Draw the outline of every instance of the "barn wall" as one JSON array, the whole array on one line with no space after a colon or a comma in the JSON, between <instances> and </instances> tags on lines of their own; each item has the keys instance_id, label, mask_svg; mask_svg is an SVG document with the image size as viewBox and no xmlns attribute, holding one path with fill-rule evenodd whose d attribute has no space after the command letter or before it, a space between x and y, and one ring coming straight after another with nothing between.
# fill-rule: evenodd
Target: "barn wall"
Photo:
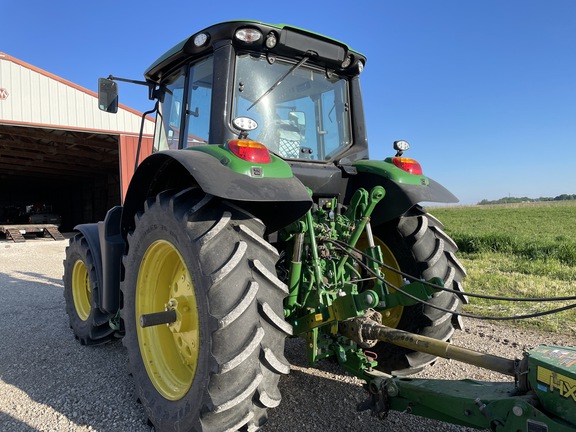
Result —
<instances>
[{"instance_id":1,"label":"barn wall","mask_svg":"<svg viewBox=\"0 0 576 432\"><path fill-rule=\"evenodd\" d=\"M94 129L104 131L139 131L141 122L140 113L122 105L117 114L111 114L99 110L97 106L97 94L47 72L0 52L0 88L4 88L8 96L0 101L0 121L12 124L48 125L79 130ZM152 134L154 126L153 120L146 120L143 134Z\"/></svg>"},{"instance_id":2,"label":"barn wall","mask_svg":"<svg viewBox=\"0 0 576 432\"><path fill-rule=\"evenodd\" d=\"M136 157L138 146L138 137L136 136L120 135L120 167L121 179L120 179L122 194L122 202L126 194L130 180L134 172ZM152 153L153 139L152 137L143 137L139 157L139 163L146 157Z\"/></svg>"},{"instance_id":3,"label":"barn wall","mask_svg":"<svg viewBox=\"0 0 576 432\"><path fill-rule=\"evenodd\" d=\"M142 120L141 113L122 104L116 115L99 111L96 93L8 55L0 52L0 221L6 213L4 209L39 203L50 205L62 216L62 231L71 231L76 224L96 222L103 219L108 209L121 203L133 172L137 142ZM144 127L143 149L140 160L150 153L155 120L146 117Z\"/></svg>"}]
</instances>

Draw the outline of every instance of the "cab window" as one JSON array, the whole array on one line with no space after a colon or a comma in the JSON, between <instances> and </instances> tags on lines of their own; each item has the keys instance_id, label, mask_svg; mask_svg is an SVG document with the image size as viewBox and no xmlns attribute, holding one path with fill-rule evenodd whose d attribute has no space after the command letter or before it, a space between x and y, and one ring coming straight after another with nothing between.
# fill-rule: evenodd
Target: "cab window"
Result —
<instances>
[{"instance_id":1,"label":"cab window","mask_svg":"<svg viewBox=\"0 0 576 432\"><path fill-rule=\"evenodd\" d=\"M211 104L213 81L213 58L209 57L196 63L190 67L189 74L189 87L187 107L187 121L184 147L188 147L201 144L205 144L209 142L209 133Z\"/></svg>"},{"instance_id":2,"label":"cab window","mask_svg":"<svg viewBox=\"0 0 576 432\"><path fill-rule=\"evenodd\" d=\"M193 64L187 68L182 68L171 76L163 83L166 87L164 99L159 107L156 124L155 139L155 149L162 150L184 148L207 143L209 139L210 114L212 91L212 57L208 57ZM186 92L186 81L188 88ZM183 145L178 144L183 141Z\"/></svg>"},{"instance_id":3,"label":"cab window","mask_svg":"<svg viewBox=\"0 0 576 432\"><path fill-rule=\"evenodd\" d=\"M160 104L157 116L155 136L155 149L162 150L178 148L183 108L183 100L185 84L185 70L181 69L167 80L164 84L166 85L166 91L163 103Z\"/></svg>"}]
</instances>

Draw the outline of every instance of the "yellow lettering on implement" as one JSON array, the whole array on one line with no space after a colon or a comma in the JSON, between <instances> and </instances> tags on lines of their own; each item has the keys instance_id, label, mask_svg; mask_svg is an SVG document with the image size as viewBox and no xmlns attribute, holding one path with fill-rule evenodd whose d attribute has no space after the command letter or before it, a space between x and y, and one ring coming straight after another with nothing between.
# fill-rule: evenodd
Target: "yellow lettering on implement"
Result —
<instances>
[{"instance_id":1,"label":"yellow lettering on implement","mask_svg":"<svg viewBox=\"0 0 576 432\"><path fill-rule=\"evenodd\" d=\"M557 390L562 397L567 398L572 398L576 403L576 380L566 376L538 366L537 373L537 380L547 385L552 393Z\"/></svg>"}]
</instances>

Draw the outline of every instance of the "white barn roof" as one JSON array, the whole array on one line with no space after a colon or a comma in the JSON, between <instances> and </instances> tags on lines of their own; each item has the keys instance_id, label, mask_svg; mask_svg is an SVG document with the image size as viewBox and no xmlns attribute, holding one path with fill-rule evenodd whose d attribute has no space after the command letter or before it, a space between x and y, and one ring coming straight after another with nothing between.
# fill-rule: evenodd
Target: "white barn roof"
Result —
<instances>
[{"instance_id":1,"label":"white barn roof","mask_svg":"<svg viewBox=\"0 0 576 432\"><path fill-rule=\"evenodd\" d=\"M109 114L98 109L97 94L91 91L8 55L0 51L0 123L34 127L39 127L83 131L97 131L106 133L138 135L141 124L141 113L123 105L120 106L117 114ZM154 121L147 118L144 129L144 135L153 135Z\"/></svg>"}]
</instances>

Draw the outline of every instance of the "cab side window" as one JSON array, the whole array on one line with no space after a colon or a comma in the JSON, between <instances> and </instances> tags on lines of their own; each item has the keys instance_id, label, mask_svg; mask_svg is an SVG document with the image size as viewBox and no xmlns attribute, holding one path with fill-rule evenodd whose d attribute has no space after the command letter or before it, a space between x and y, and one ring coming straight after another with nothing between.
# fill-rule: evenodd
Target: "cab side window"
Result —
<instances>
[{"instance_id":1,"label":"cab side window","mask_svg":"<svg viewBox=\"0 0 576 432\"><path fill-rule=\"evenodd\" d=\"M187 107L187 123L184 143L184 147L205 144L209 142L209 132L211 103L213 80L213 57L208 57L192 65L189 70L189 87Z\"/></svg>"},{"instance_id":2,"label":"cab side window","mask_svg":"<svg viewBox=\"0 0 576 432\"><path fill-rule=\"evenodd\" d=\"M163 103L159 107L156 123L156 127L154 143L157 150L165 150L178 148L179 137L180 133L183 110L183 101L185 85L185 76L184 69L181 69L166 81L166 91Z\"/></svg>"}]
</instances>

